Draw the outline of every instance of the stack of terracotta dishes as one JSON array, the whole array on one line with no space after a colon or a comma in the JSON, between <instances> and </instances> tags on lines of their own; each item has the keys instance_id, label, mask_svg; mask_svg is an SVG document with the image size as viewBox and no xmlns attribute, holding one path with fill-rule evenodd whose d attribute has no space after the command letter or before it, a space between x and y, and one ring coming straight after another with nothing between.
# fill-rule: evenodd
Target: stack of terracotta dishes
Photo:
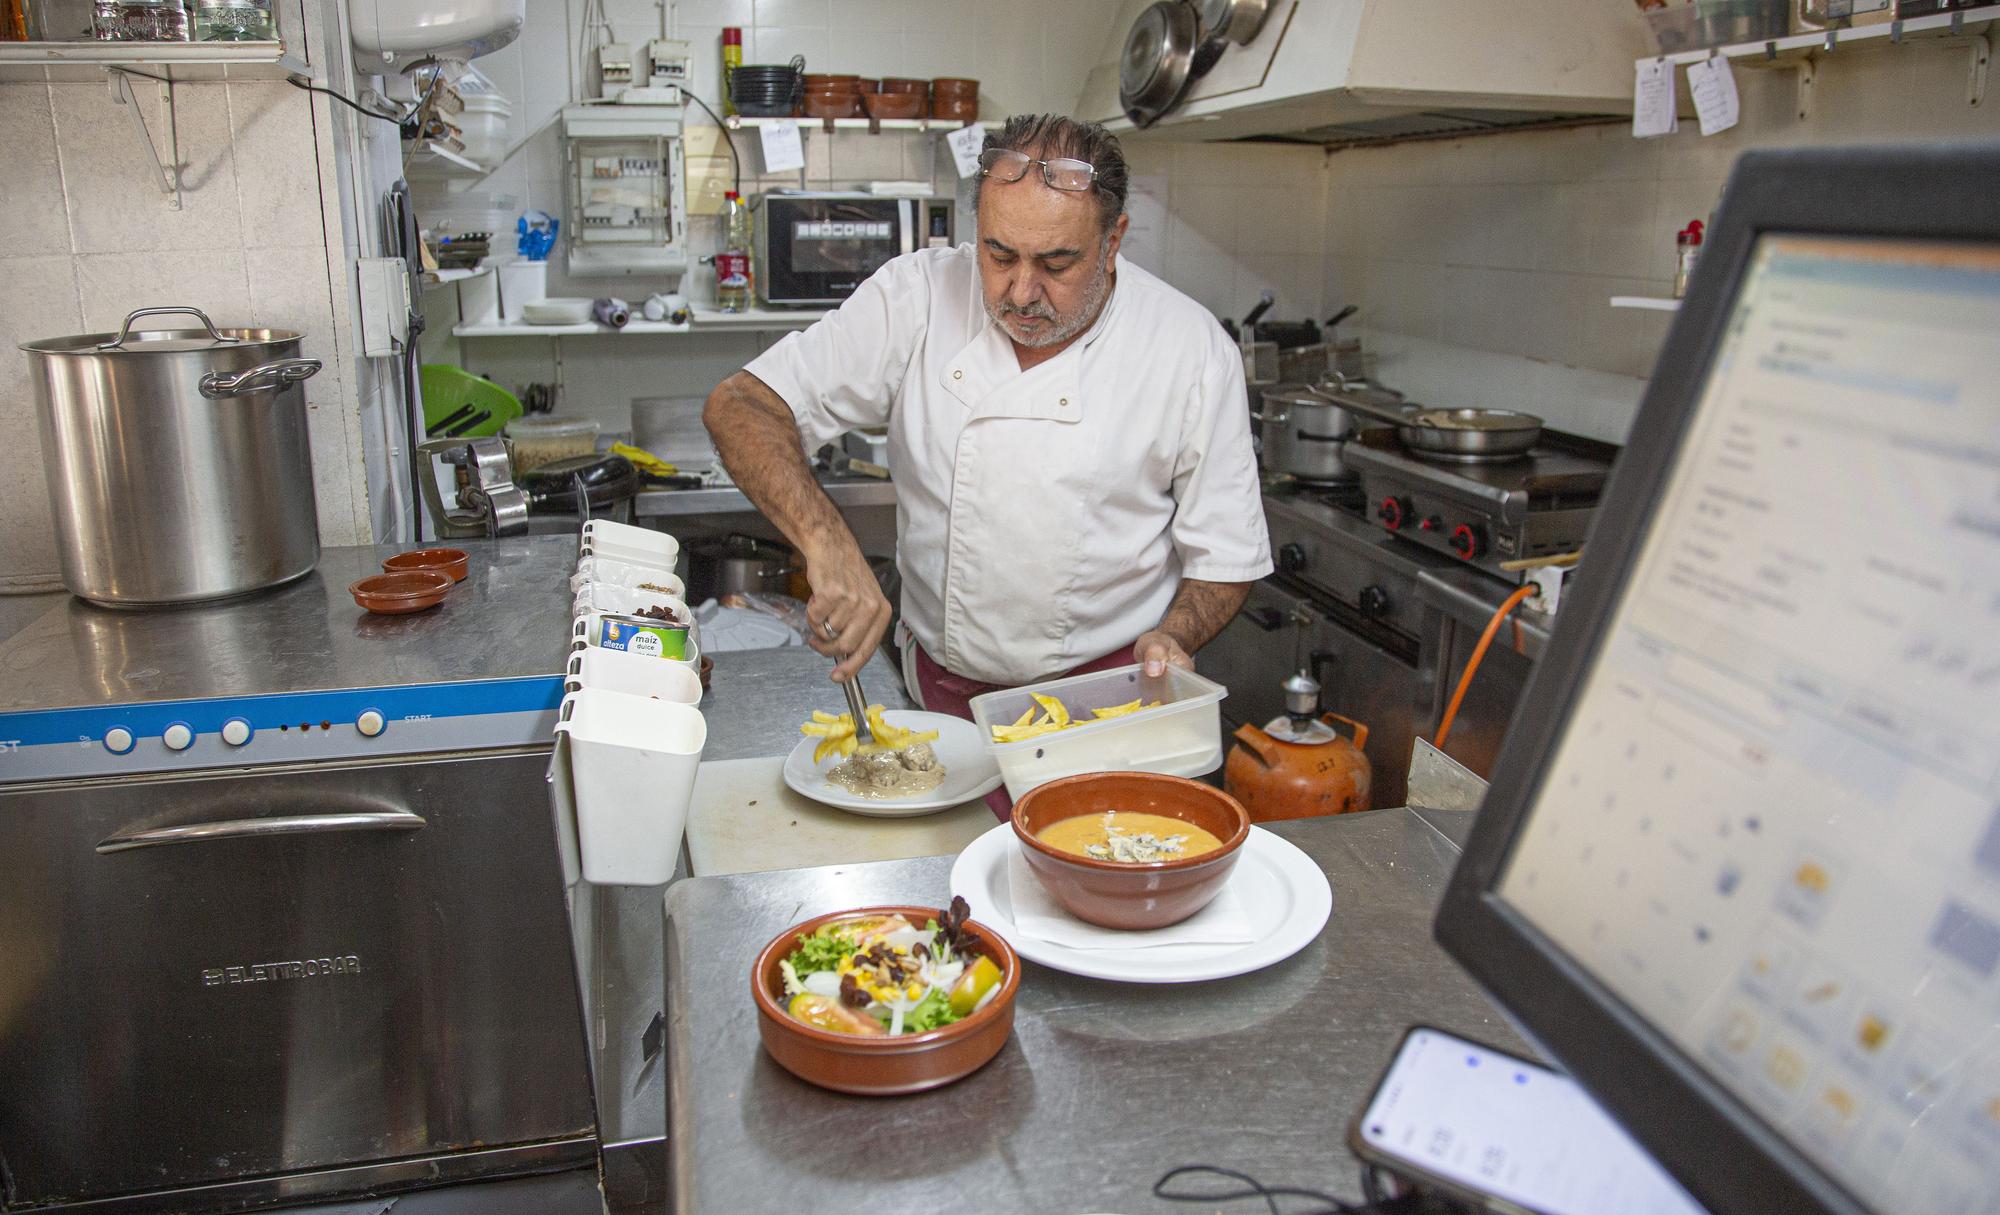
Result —
<instances>
[{"instance_id":1,"label":"stack of terracotta dishes","mask_svg":"<svg viewBox=\"0 0 2000 1215\"><path fill-rule=\"evenodd\" d=\"M931 107L930 114L935 119L964 124L976 121L979 115L978 80L962 78L937 78L930 82Z\"/></svg>"},{"instance_id":2,"label":"stack of terracotta dishes","mask_svg":"<svg viewBox=\"0 0 2000 1215\"><path fill-rule=\"evenodd\" d=\"M804 89L802 105L804 115L811 118L834 119L860 116L862 106L862 92L858 75L806 74L804 78Z\"/></svg>"},{"instance_id":3,"label":"stack of terracotta dishes","mask_svg":"<svg viewBox=\"0 0 2000 1215\"><path fill-rule=\"evenodd\" d=\"M863 94L861 100L867 116L873 119L916 119L926 117L929 106L928 91L890 91L885 88L879 92ZM926 82L918 81L912 82L922 87Z\"/></svg>"}]
</instances>

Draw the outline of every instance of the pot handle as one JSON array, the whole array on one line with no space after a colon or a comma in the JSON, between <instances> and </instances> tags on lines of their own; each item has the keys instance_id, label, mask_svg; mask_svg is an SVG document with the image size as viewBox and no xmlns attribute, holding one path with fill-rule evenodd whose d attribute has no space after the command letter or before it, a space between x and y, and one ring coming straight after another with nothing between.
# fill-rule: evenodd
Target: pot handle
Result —
<instances>
[{"instance_id":1,"label":"pot handle","mask_svg":"<svg viewBox=\"0 0 2000 1215\"><path fill-rule=\"evenodd\" d=\"M1246 723L1234 731L1234 736L1255 759L1268 769L1276 766L1276 760L1272 750L1273 740L1261 729L1252 724Z\"/></svg>"},{"instance_id":2,"label":"pot handle","mask_svg":"<svg viewBox=\"0 0 2000 1215\"><path fill-rule=\"evenodd\" d=\"M109 342L99 344L96 349L100 351L121 348L130 335L133 322L142 316L165 314L190 314L200 319L212 340L221 343L239 344L242 339L221 334L207 315L199 309L183 306L163 306L135 310L127 315L116 338Z\"/></svg>"},{"instance_id":3,"label":"pot handle","mask_svg":"<svg viewBox=\"0 0 2000 1215\"><path fill-rule=\"evenodd\" d=\"M316 375L322 366L321 360L297 358L276 360L233 374L210 372L203 375L198 382L198 389L204 397L211 399L243 396L267 390L278 390Z\"/></svg>"},{"instance_id":4,"label":"pot handle","mask_svg":"<svg viewBox=\"0 0 2000 1215\"><path fill-rule=\"evenodd\" d=\"M1350 726L1354 732L1353 745L1358 749L1364 748L1370 732L1368 726L1356 720L1328 710L1320 719L1330 725L1337 721Z\"/></svg>"}]
</instances>

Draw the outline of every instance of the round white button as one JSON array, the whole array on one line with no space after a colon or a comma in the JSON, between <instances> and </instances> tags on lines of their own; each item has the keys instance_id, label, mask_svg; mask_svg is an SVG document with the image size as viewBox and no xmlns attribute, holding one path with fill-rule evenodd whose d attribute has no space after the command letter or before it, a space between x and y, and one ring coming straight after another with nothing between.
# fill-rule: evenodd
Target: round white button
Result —
<instances>
[{"instance_id":1,"label":"round white button","mask_svg":"<svg viewBox=\"0 0 2000 1215\"><path fill-rule=\"evenodd\" d=\"M169 749L179 751L187 749L195 739L189 726L183 723L172 723L163 731L162 740Z\"/></svg>"},{"instance_id":2,"label":"round white button","mask_svg":"<svg viewBox=\"0 0 2000 1215\"><path fill-rule=\"evenodd\" d=\"M386 725L385 720L379 711L369 709L362 712L357 718L356 725L359 732L366 737L376 737L384 731Z\"/></svg>"},{"instance_id":3,"label":"round white button","mask_svg":"<svg viewBox=\"0 0 2000 1215\"><path fill-rule=\"evenodd\" d=\"M221 730L221 736L224 742L232 746L241 746L248 742L252 734L251 727L245 719L233 718L224 723Z\"/></svg>"},{"instance_id":4,"label":"round white button","mask_svg":"<svg viewBox=\"0 0 2000 1215\"><path fill-rule=\"evenodd\" d=\"M132 750L135 741L131 731L123 727L112 727L104 736L103 745L114 754L124 754Z\"/></svg>"}]
</instances>

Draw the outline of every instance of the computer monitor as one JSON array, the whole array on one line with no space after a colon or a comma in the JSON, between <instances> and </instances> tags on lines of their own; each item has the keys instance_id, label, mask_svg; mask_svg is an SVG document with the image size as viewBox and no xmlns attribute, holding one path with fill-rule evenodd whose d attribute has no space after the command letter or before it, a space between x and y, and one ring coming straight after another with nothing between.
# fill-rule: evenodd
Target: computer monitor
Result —
<instances>
[{"instance_id":1,"label":"computer monitor","mask_svg":"<svg viewBox=\"0 0 2000 1215\"><path fill-rule=\"evenodd\" d=\"M2000 1206L2000 182L2000 144L1759 152L1741 159L1585 549L1585 560L1495 766L1491 788L1438 916L1438 940L1715 1215L1817 1211L1953 1215Z\"/></svg>"}]
</instances>

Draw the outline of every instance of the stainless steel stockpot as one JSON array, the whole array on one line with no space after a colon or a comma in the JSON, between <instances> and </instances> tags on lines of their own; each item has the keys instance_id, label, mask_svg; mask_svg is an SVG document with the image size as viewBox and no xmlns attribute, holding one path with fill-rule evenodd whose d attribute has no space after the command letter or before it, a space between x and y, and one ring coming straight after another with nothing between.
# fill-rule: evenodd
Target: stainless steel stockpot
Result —
<instances>
[{"instance_id":1,"label":"stainless steel stockpot","mask_svg":"<svg viewBox=\"0 0 2000 1215\"><path fill-rule=\"evenodd\" d=\"M119 332L77 335L22 344L33 367L41 442L64 584L80 597L111 606L165 605L237 596L303 576L316 566L319 550L303 381L321 369L320 361L299 357L299 333L259 328L219 329L196 308L143 308L128 315ZM182 312L200 318L202 329L134 330L139 317Z\"/></svg>"}]
</instances>

